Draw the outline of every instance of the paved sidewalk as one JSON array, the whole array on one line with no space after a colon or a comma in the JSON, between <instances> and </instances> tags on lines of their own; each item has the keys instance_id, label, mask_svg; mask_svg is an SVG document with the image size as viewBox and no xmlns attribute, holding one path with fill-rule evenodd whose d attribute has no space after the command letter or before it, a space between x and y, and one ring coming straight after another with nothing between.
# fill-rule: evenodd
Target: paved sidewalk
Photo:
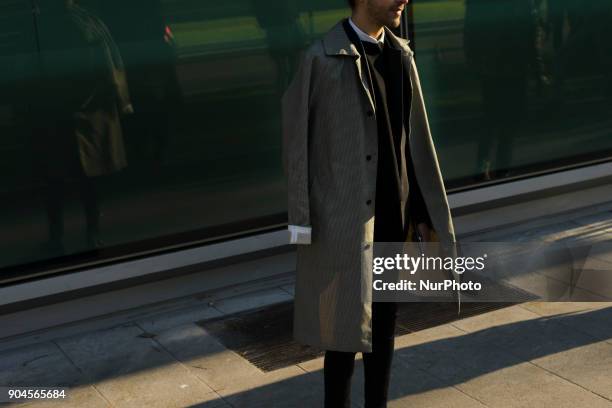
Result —
<instances>
[{"instance_id":1,"label":"paved sidewalk","mask_svg":"<svg viewBox=\"0 0 612 408\"><path fill-rule=\"evenodd\" d=\"M612 407L612 306L608 303L527 303L447 324L397 338L390 394L392 407ZM70 398L65 402L29 403L19 406L38 407L317 407L322 406L322 358L267 373L263 373L239 356L228 350L196 324L186 323L170 328L164 316L146 322L142 321L38 344L0 354L0 383L37 386L57 384L70 385ZM353 388L354 406L362 407L363 365L357 361ZM197 319L216 312L201 309L190 316Z\"/></svg>"},{"instance_id":2,"label":"paved sidewalk","mask_svg":"<svg viewBox=\"0 0 612 408\"><path fill-rule=\"evenodd\" d=\"M292 296L292 283L285 281L269 281L259 286L227 291L210 298L202 298L186 307L169 308L162 313L136 315L117 325L94 329L51 330L8 343L0 341L0 385L33 386L69 385L70 398L62 402L32 402L21 405L29 407L274 407L321 407L323 393L322 358L265 373L225 347L195 322L260 306L290 300ZM555 303L529 302L398 337L390 390L390 407L590 407L612 407L612 303ZM596 241L612 239L612 213L606 211L546 227L529 229L527 233L514 232L513 238L591 239ZM353 406L362 407L363 381L362 363L358 360L353 385Z\"/></svg>"}]
</instances>

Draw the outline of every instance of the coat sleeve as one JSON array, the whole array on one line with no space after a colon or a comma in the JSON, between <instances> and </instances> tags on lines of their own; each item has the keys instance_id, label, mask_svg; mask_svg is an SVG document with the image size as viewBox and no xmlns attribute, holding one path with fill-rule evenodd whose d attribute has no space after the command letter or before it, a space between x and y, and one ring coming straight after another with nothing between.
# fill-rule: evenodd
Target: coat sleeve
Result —
<instances>
[{"instance_id":1,"label":"coat sleeve","mask_svg":"<svg viewBox=\"0 0 612 408\"><path fill-rule=\"evenodd\" d=\"M420 203L415 206L421 205L431 210L426 212L428 220L433 228L437 228L434 224L434 216L446 223L437 225L438 228L442 228L452 241L454 238L454 229L452 223L448 201L436 150L429 125L423 92L416 64L414 58L411 61L412 66L410 71L413 90L412 107L413 115L411 119L413 128L423 147L421 161L424 163L431 163L432 174L428 175L430 183L424 186L420 185L419 194L415 197ZM429 196L437 196L440 198L436 202L430 203L431 207L425 206L424 193L423 189L429 189Z\"/></svg>"},{"instance_id":2,"label":"coat sleeve","mask_svg":"<svg viewBox=\"0 0 612 408\"><path fill-rule=\"evenodd\" d=\"M405 159L408 166L409 190L409 203L408 208L410 212L408 215L414 222L415 226L421 223L424 223L428 225L430 229L433 229L431 218L424 199L422 190L418 182L415 172L414 165L409 148L407 148L405 152ZM419 100L411 100L411 103L425 103L421 100L420 85L416 91L411 87L406 88L404 91L419 98ZM414 58L411 61L411 69L416 69L416 65L414 63ZM408 84L413 83L410 80Z\"/></svg>"},{"instance_id":3,"label":"coat sleeve","mask_svg":"<svg viewBox=\"0 0 612 408\"><path fill-rule=\"evenodd\" d=\"M288 196L288 223L295 226L310 227L309 184L309 145L308 141L309 131L309 109L312 65L312 56L306 51L301 56L297 71L282 97L281 103L282 107L282 152L283 168L286 176Z\"/></svg>"},{"instance_id":4,"label":"coat sleeve","mask_svg":"<svg viewBox=\"0 0 612 408\"><path fill-rule=\"evenodd\" d=\"M416 116L415 118L415 130L424 137L426 145L430 147L425 150L428 157L424 158L433 164L434 172L431 176L432 185L440 194L440 201L437 202L435 207L438 209L438 220L446 219L446 225L438 222L438 229L434 228L431 241L439 242L440 256L444 257L449 256L455 259L458 254L458 250L448 201L434 143L431 135L424 98L418 72L415 62L413 58L411 73L414 92L412 102ZM445 270L448 278L452 279L459 283L461 282L461 275L454 270L451 271ZM460 291L458 290L453 293L454 299L457 303L458 313L460 313L461 301ZM443 218L441 213L439 212L442 208L446 214Z\"/></svg>"}]
</instances>

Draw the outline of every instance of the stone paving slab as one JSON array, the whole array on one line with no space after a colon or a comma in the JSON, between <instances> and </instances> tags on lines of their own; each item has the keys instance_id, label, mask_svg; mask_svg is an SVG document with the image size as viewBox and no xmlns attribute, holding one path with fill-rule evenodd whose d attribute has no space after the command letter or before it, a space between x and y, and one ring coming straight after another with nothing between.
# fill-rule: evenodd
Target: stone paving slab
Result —
<instances>
[{"instance_id":1,"label":"stone paving slab","mask_svg":"<svg viewBox=\"0 0 612 408\"><path fill-rule=\"evenodd\" d=\"M153 334L156 334L181 325L203 320L219 317L223 315L223 313L216 309L207 305L199 305L191 308L173 311L141 319L136 321L136 324L146 332Z\"/></svg>"},{"instance_id":2,"label":"stone paving slab","mask_svg":"<svg viewBox=\"0 0 612 408\"><path fill-rule=\"evenodd\" d=\"M392 374L389 391L389 407L432 407L481 408L485 405L453 387L445 387L441 381L406 359L398 358L396 354L393 363ZM361 354L357 353L355 361L355 368L351 389L352 407L364 407L364 369ZM323 380L323 356L319 358L298 364L300 367L309 372L318 376L322 385ZM402 342L413 335L408 335L396 338L396 353L399 352Z\"/></svg>"},{"instance_id":3,"label":"stone paving slab","mask_svg":"<svg viewBox=\"0 0 612 408\"><path fill-rule=\"evenodd\" d=\"M505 230L500 230L494 233L489 233L486 239L478 238L484 242L516 242L518 243L534 241L539 242L546 241L548 242L566 238L572 235L572 231L577 228L576 224L569 221L559 223L535 227L525 230L523 225L518 227L518 230L508 234Z\"/></svg>"},{"instance_id":4,"label":"stone paving slab","mask_svg":"<svg viewBox=\"0 0 612 408\"><path fill-rule=\"evenodd\" d=\"M323 383L319 373L311 374L305 372L295 365L285 368L263 374L244 381L236 382L220 392L224 399L234 407L245 408L260 408L277 407L281 408L310 407L323 407Z\"/></svg>"},{"instance_id":5,"label":"stone paving slab","mask_svg":"<svg viewBox=\"0 0 612 408\"><path fill-rule=\"evenodd\" d=\"M574 244L593 244L605 242L610 240L612 236L612 232L610 229L608 220L595 227L588 225L579 225L567 230L556 237L561 242L571 242Z\"/></svg>"},{"instance_id":6,"label":"stone paving slab","mask_svg":"<svg viewBox=\"0 0 612 408\"><path fill-rule=\"evenodd\" d=\"M549 302L533 301L518 305L519 307L530 311L540 316L550 317L564 315L562 316L574 315L578 315L581 313L605 309L612 307L612 302Z\"/></svg>"},{"instance_id":7,"label":"stone paving slab","mask_svg":"<svg viewBox=\"0 0 612 408\"><path fill-rule=\"evenodd\" d=\"M526 362L506 352L495 343L474 341L464 336L454 336L444 340L406 350L398 350L397 359L410 361L415 365L422 367L425 371L442 380L445 387L454 387L488 406L495 407L547 407L552 406L585 407L597 406L606 407L612 406L612 402L581 386L575 384L530 362ZM587 367L586 371L593 373L591 369ZM585 364L579 361L573 361L578 364Z\"/></svg>"},{"instance_id":8,"label":"stone paving slab","mask_svg":"<svg viewBox=\"0 0 612 408\"><path fill-rule=\"evenodd\" d=\"M568 329L571 325L564 325L563 322L568 319L575 321L573 314L552 316L543 317L523 307L513 307L455 322L453 325L465 331L473 332L497 326L497 331L487 336L499 348L571 382L612 401L612 344L601 341L596 337L580 331ZM612 309L603 309L587 304L572 304L556 303L564 306L568 314L573 309L582 308L582 321L587 320L604 312L608 317L608 322L612 326Z\"/></svg>"},{"instance_id":9,"label":"stone paving slab","mask_svg":"<svg viewBox=\"0 0 612 408\"><path fill-rule=\"evenodd\" d=\"M410 360L405 358L398 358L394 360L390 387L389 391L390 407L445 407L468 408L482 408L486 406L476 399L455 387L448 386L441 380L432 375L426 371L412 364Z\"/></svg>"},{"instance_id":10,"label":"stone paving slab","mask_svg":"<svg viewBox=\"0 0 612 408\"><path fill-rule=\"evenodd\" d=\"M612 301L610 294L610 290L605 288L593 287L591 283L583 279L575 279L573 287L569 285L570 279L570 274L568 270L562 273L552 271L549 273L541 269L538 274L518 274L507 279L507 283L515 286L519 288L524 288L538 298L552 300L556 302L565 301L578 301L599 302ZM610 280L609 273L606 272L605 280ZM566 281L565 283L560 279L566 274ZM545 275L553 276L545 280ZM590 286L591 290L586 289Z\"/></svg>"},{"instance_id":11,"label":"stone paving slab","mask_svg":"<svg viewBox=\"0 0 612 408\"><path fill-rule=\"evenodd\" d=\"M282 302L290 301L294 298L290 293L280 288L273 288L247 294L246 295L227 298L214 302L213 306L224 314L231 314L260 307Z\"/></svg>"},{"instance_id":12,"label":"stone paving slab","mask_svg":"<svg viewBox=\"0 0 612 408\"><path fill-rule=\"evenodd\" d=\"M459 389L482 402L486 405L492 407L586 407L593 408L597 407L606 408L612 407L612 402L596 395L589 391L529 363L520 364L502 368L483 376L476 376L456 385Z\"/></svg>"},{"instance_id":13,"label":"stone paving slab","mask_svg":"<svg viewBox=\"0 0 612 408\"><path fill-rule=\"evenodd\" d=\"M191 374L154 340L150 338L136 325L129 324L114 328L58 340L57 343L66 355L78 368L89 382L95 383L96 389L115 406L182 407L217 399L218 397L211 388Z\"/></svg>"},{"instance_id":14,"label":"stone paving slab","mask_svg":"<svg viewBox=\"0 0 612 408\"><path fill-rule=\"evenodd\" d=\"M590 227L594 229L603 230L607 230L612 233L612 210L608 210L588 215L577 217L569 221L573 223L580 226L586 226Z\"/></svg>"},{"instance_id":15,"label":"stone paving slab","mask_svg":"<svg viewBox=\"0 0 612 408\"><path fill-rule=\"evenodd\" d=\"M532 363L550 372L600 396L612 401L612 344L604 342L595 343L570 349L563 352L532 359Z\"/></svg>"},{"instance_id":16,"label":"stone paving slab","mask_svg":"<svg viewBox=\"0 0 612 408\"><path fill-rule=\"evenodd\" d=\"M466 319L446 325L401 337L396 345L396 359L410 362L445 382L446 387L454 387L488 406L520 407L577 406L612 406L612 400L607 395L612 367L607 357L593 366L592 360L599 350L610 354L608 344L579 332L575 333L556 321L550 321L543 334L539 335L543 325L539 315L517 306ZM554 340L560 337L560 331L564 337L557 345ZM525 334L527 347L520 341ZM487 316L491 316L490 324L487 323Z\"/></svg>"},{"instance_id":17,"label":"stone paving slab","mask_svg":"<svg viewBox=\"0 0 612 408\"><path fill-rule=\"evenodd\" d=\"M612 344L612 303L608 302L550 302L529 302L519 306L542 316L557 318L559 323L568 327L568 330L576 330L590 335L601 341L605 341ZM589 316L582 316L586 314L587 312Z\"/></svg>"},{"instance_id":18,"label":"stone paving slab","mask_svg":"<svg viewBox=\"0 0 612 408\"><path fill-rule=\"evenodd\" d=\"M275 401L274 406L299 406L300 401L310 406L321 406L322 384L319 378L309 374L296 365L266 373L263 372L235 353L227 349L215 338L211 336L201 327L195 324L187 324L159 334L156 338L172 355L190 369L192 373L208 385L234 407L268 407L271 400Z\"/></svg>"},{"instance_id":19,"label":"stone paving slab","mask_svg":"<svg viewBox=\"0 0 612 408\"><path fill-rule=\"evenodd\" d=\"M30 386L64 386L69 387L82 384L82 373L71 362L57 345L51 342L38 344L4 352L0 354L0 385L25 387Z\"/></svg>"},{"instance_id":20,"label":"stone paving slab","mask_svg":"<svg viewBox=\"0 0 612 408\"><path fill-rule=\"evenodd\" d=\"M262 377L263 372L232 351L225 348L217 339L210 335L201 327L195 324L186 324L159 334L155 339L178 360L188 368L196 376L211 387L215 391L220 392L238 382L252 378Z\"/></svg>"},{"instance_id":21,"label":"stone paving slab","mask_svg":"<svg viewBox=\"0 0 612 408\"><path fill-rule=\"evenodd\" d=\"M484 314L473 316L456 321L450 324L453 326L464 332L475 332L520 322L535 319L541 317L538 314L523 308L515 306L500 309Z\"/></svg>"},{"instance_id":22,"label":"stone paving slab","mask_svg":"<svg viewBox=\"0 0 612 408\"><path fill-rule=\"evenodd\" d=\"M502 228L483 233L469 234L468 242L474 239L484 242L527 242L531 241L544 242L560 241L591 242L599 242L612 240L612 210L607 210L585 215L580 215L572 219L570 215L565 215L566 220L538 225L538 219L531 223L526 223ZM463 240L460 236L458 240Z\"/></svg>"}]
</instances>

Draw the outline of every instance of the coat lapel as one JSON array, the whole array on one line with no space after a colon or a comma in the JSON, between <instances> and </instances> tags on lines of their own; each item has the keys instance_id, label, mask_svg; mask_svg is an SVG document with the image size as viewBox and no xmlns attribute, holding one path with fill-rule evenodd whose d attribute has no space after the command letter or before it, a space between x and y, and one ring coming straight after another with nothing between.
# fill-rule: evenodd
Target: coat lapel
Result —
<instances>
[{"instance_id":1,"label":"coat lapel","mask_svg":"<svg viewBox=\"0 0 612 408\"><path fill-rule=\"evenodd\" d=\"M374 113L375 109L374 96L369 89L369 81L366 67L362 67L362 58L356 47L347 35L343 25L348 21L347 17L337 23L323 38L323 44L327 55L352 57L359 77L362 89L368 99L371 108Z\"/></svg>"},{"instance_id":2,"label":"coat lapel","mask_svg":"<svg viewBox=\"0 0 612 408\"><path fill-rule=\"evenodd\" d=\"M409 40L398 37L389 29L385 26L385 40L391 48L389 67L391 76L397 82L397 86L387 89L387 99L396 101L391 105L401 107L402 112L394 116L397 120L388 122L394 140L391 141L392 156L394 160L395 173L398 192L401 202L405 205L407 199L409 184L407 170L407 157L400 157L400 152L405 151L407 156L411 150L409 132L404 130L409 121L412 88L410 78L410 67L412 62L413 52L408 46ZM323 44L326 55L352 57L361 83L361 87L369 102L371 110L375 112L374 96L370 89L370 83L365 58L361 56L356 44L360 44L359 37L349 25L347 17L337 23L323 38ZM404 223L404 212L402 208L402 223Z\"/></svg>"},{"instance_id":3,"label":"coat lapel","mask_svg":"<svg viewBox=\"0 0 612 408\"><path fill-rule=\"evenodd\" d=\"M347 35L343 25L348 22L348 18L344 18L338 22L327 32L323 38L323 45L327 55L351 57L354 61L355 66L362 86L361 87L368 99L373 112L375 107L372 93L369 88L369 81L367 71L363 65L360 53ZM413 53L409 46L409 40L396 36L388 27L384 26L385 34L385 41L389 41L393 48L399 50L403 60L402 67L404 71L404 78L409 78L409 70Z\"/></svg>"}]
</instances>

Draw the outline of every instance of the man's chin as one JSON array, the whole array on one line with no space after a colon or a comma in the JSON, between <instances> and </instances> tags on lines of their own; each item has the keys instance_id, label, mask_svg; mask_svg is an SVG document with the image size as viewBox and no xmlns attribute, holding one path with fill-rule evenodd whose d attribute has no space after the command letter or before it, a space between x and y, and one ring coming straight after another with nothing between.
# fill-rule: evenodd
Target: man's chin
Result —
<instances>
[{"instance_id":1,"label":"man's chin","mask_svg":"<svg viewBox=\"0 0 612 408\"><path fill-rule=\"evenodd\" d=\"M399 17L395 19L390 19L386 21L384 25L391 29L394 29L400 26L401 22L401 20Z\"/></svg>"}]
</instances>

